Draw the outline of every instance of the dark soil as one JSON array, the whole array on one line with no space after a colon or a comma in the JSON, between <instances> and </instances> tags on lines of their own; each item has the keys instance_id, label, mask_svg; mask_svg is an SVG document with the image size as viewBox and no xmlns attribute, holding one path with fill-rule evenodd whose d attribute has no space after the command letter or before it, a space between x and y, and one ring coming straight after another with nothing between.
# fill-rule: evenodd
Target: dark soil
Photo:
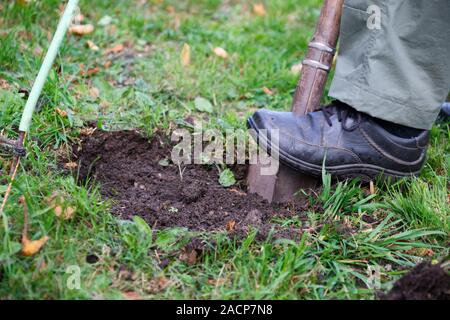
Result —
<instances>
[{"instance_id":1,"label":"dark soil","mask_svg":"<svg viewBox=\"0 0 450 320\"><path fill-rule=\"evenodd\" d=\"M395 283L391 291L386 295L381 297L382 299L391 300L450 300L450 275L438 265L433 265L427 262L425 262L418 265Z\"/></svg>"},{"instance_id":2,"label":"dark soil","mask_svg":"<svg viewBox=\"0 0 450 320\"><path fill-rule=\"evenodd\" d=\"M253 229L259 229L258 238L265 238L271 229L275 230L275 237L297 238L301 232L298 228L284 227L271 223L274 217L285 217L298 216L302 209L300 205L291 204L283 207L273 206L255 194L247 194L245 184L246 166L237 166L233 168L238 183L230 188L223 188L218 181L218 170L215 166L191 165L181 168L174 164L160 163L164 159L170 159L171 144L167 137L155 134L150 141L134 131L103 132L97 131L90 135L84 136L80 145L74 148L75 161L79 162L79 179L93 178L100 183L101 193L104 197L113 200L112 212L125 220L137 215L145 219L153 228L182 227L198 231L219 231L226 230L231 233L243 236Z\"/></svg>"}]
</instances>

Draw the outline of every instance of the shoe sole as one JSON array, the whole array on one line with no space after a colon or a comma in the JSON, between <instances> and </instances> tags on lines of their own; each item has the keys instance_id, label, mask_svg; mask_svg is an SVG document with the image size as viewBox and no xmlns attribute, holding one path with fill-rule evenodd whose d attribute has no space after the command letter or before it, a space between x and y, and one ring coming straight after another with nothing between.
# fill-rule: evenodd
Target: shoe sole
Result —
<instances>
[{"instance_id":1,"label":"shoe sole","mask_svg":"<svg viewBox=\"0 0 450 320\"><path fill-rule=\"evenodd\" d=\"M361 178L359 179L366 182L380 178L383 180L390 180L395 181L404 178L416 176L421 172L401 172L384 168L369 164L351 164L349 165L325 166L325 171L330 174L333 178L342 179L346 179ZM278 153L280 162L285 165L303 173L319 177L322 175L322 167L293 157L276 147L274 151ZM256 137L254 137L258 143L258 145L269 152L273 148L269 140L263 135L259 135L259 129L254 122L252 118L248 118L249 127L256 132Z\"/></svg>"}]
</instances>

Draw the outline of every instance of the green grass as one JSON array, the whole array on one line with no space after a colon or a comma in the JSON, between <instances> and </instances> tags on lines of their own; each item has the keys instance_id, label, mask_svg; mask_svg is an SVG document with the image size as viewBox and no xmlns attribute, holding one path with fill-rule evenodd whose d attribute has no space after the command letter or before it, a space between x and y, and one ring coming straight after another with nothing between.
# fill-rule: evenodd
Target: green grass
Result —
<instances>
[{"instance_id":1,"label":"green grass","mask_svg":"<svg viewBox=\"0 0 450 320\"><path fill-rule=\"evenodd\" d=\"M82 37L68 36L42 94L40 109L35 115L27 147L29 156L22 161L7 208L2 214L0 226L0 298L66 299L123 298L123 292L134 291L144 298L249 299L374 299L376 292L369 287L368 268L380 268L382 290L387 290L399 276L422 259L441 259L449 254L450 215L448 201L449 171L449 125L438 125L433 128L428 162L420 177L388 186L378 182L376 195L367 195L366 187L353 180L333 185L326 174L323 178L324 185L319 194L309 196L312 209L299 214L306 218L275 221L284 225L302 225L306 230L299 241L284 240L257 242L252 234L240 244L223 234L198 234L183 229L153 230L141 220L121 221L109 213L110 203L102 200L96 187L77 185L73 178L63 174L57 166L57 159L77 137L87 121L95 121L103 128L139 128L150 135L156 128L168 132L188 116L204 120L211 128L245 128L245 118L259 107L288 110L297 78L289 69L303 56L317 18L320 1L266 0L266 17L254 16L247 1L198 0L194 1L134 1L126 6L124 1L81 1L85 21L95 24L95 33ZM15 135L25 101L18 93L19 88L30 88L43 58L35 48L48 48L48 34L54 31L58 18L58 0L44 0L21 7L10 1L1 4L0 33L0 77L8 81L12 88L0 90L0 128L11 137ZM17 201L24 194L30 207L30 235L34 240L48 234L51 239L40 252L31 258L18 255L23 224L23 208ZM196 264L190 265L175 257L191 237L200 237L209 248ZM63 194L70 205L78 209L73 220L58 219L45 200L56 190ZM118 43L126 43L128 53L113 59L110 68L105 68L104 50ZM213 112L208 115L195 110L195 97L204 97L213 103ZM71 266L79 266L81 273L81 286L79 290L70 289ZM191 46L191 65L185 69L180 63L180 53L185 42ZM226 61L213 55L212 49L218 46L225 48L230 55ZM0 155L0 170L5 170L11 158L3 151ZM105 15L111 16L114 22L105 28L96 23ZM98 73L87 77L80 72L97 66L101 69ZM99 262L90 265L85 258L92 253L98 256ZM167 266L160 266L160 258L176 255ZM89 39L101 48L93 52L85 45ZM100 96L96 98L89 95L91 87L99 88ZM273 91L273 95L264 94L264 86ZM67 112L67 117L55 112L56 108ZM370 215L375 222L365 222Z\"/></svg>"}]
</instances>

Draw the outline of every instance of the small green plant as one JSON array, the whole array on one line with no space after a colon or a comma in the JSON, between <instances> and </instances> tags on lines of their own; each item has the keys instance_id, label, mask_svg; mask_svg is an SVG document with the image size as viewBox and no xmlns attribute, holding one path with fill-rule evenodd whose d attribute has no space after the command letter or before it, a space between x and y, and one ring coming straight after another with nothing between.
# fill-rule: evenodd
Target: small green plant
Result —
<instances>
[{"instance_id":1,"label":"small green plant","mask_svg":"<svg viewBox=\"0 0 450 320\"><path fill-rule=\"evenodd\" d=\"M219 179L219 183L224 187L228 187L233 186L236 182L235 176L234 175L232 171L228 168L227 168L220 173Z\"/></svg>"},{"instance_id":2,"label":"small green plant","mask_svg":"<svg viewBox=\"0 0 450 320\"><path fill-rule=\"evenodd\" d=\"M171 207L167 210L171 213L177 213L179 210L178 209L174 207Z\"/></svg>"}]
</instances>

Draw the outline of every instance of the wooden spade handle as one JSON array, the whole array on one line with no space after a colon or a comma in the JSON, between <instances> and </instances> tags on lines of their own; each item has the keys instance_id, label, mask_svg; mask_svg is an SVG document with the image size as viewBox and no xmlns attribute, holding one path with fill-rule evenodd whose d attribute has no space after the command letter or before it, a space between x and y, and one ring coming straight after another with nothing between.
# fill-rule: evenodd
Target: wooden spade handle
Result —
<instances>
[{"instance_id":1,"label":"wooden spade handle","mask_svg":"<svg viewBox=\"0 0 450 320\"><path fill-rule=\"evenodd\" d=\"M295 93L292 108L292 112L302 115L315 110L319 107L321 98L323 93L332 64L339 35L341 18L344 0L325 0L321 12L320 16L313 39L309 44L308 52L304 61L300 78Z\"/></svg>"}]
</instances>

